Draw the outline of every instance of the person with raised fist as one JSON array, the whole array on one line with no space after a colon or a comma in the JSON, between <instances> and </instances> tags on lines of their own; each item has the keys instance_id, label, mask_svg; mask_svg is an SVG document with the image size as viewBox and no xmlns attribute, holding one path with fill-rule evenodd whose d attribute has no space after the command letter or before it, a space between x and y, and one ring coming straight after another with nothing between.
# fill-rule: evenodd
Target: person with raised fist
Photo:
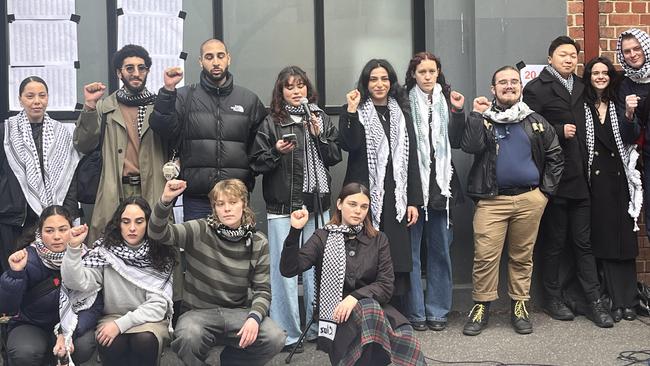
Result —
<instances>
[{"instance_id":1,"label":"person with raised fist","mask_svg":"<svg viewBox=\"0 0 650 366\"><path fill-rule=\"evenodd\" d=\"M418 221L410 230L413 266L410 276L411 288L406 297L405 313L415 330L422 331L429 329L436 331L445 330L447 323L447 316L452 306L452 266L450 254L450 248L453 238L453 231L451 209L456 205L463 202L463 195L458 176L452 160L452 149L459 149L465 123L464 96L449 87L442 72L440 59L429 52L419 52L410 60L406 75L406 90L409 95L415 138L410 143L416 144L423 197L423 205L419 209ZM421 245L424 238L426 249L426 291L423 292L421 280Z\"/></svg>"},{"instance_id":2,"label":"person with raised fist","mask_svg":"<svg viewBox=\"0 0 650 366\"><path fill-rule=\"evenodd\" d=\"M185 75L180 67L170 67L163 72L164 86L159 91L150 120L151 127L164 137L177 149L181 164L180 176L187 182L188 186L183 196L184 220L203 218L213 213L208 195L215 183L225 179L234 178L242 180L251 193L255 183L254 174L249 165L249 155L258 127L266 115L266 109L256 94L245 88L234 84L234 76L228 71L231 61L231 56L224 42L217 39L209 39L202 43L200 50L199 64L202 69L199 83L182 87L177 90L177 86Z\"/></svg>"},{"instance_id":3,"label":"person with raised fist","mask_svg":"<svg viewBox=\"0 0 650 366\"><path fill-rule=\"evenodd\" d=\"M167 219L172 209L172 202L187 189L188 183L182 180L168 180L160 199L155 206L149 222L148 232L151 239L170 246L178 246L186 251L187 266L184 282L182 313L176 325L171 346L185 365L204 365L210 350L218 346L225 346L220 355L221 365L264 365L280 352L285 343L286 333L267 315L271 299L269 247L265 235L255 230L255 215L249 205L249 193L244 183L237 179L226 179L215 184L209 195L213 213L205 217L176 224L169 223Z\"/></svg>"},{"instance_id":4,"label":"person with raised fist","mask_svg":"<svg viewBox=\"0 0 650 366\"><path fill-rule=\"evenodd\" d=\"M88 303L87 307L75 310L78 320L73 327L61 327L60 308L66 304L61 301L61 294L67 290L61 283L60 269L67 245L72 240L71 231L80 227L72 228L72 217L67 209L62 206L53 205L45 208L40 216L37 229L28 239L27 246L13 253L8 259L9 269L0 276L0 313L15 314L10 320L8 326L7 353L9 366L33 366L50 365L55 363L55 357L71 357L75 363L80 364L89 360L95 351L94 329L103 309L103 299L99 298Z\"/></svg>"},{"instance_id":5,"label":"person with raised fist","mask_svg":"<svg viewBox=\"0 0 650 366\"><path fill-rule=\"evenodd\" d=\"M531 334L533 330L527 307L530 296L531 277L533 268L533 251L541 218L549 196L557 189L563 168L563 155L554 129L542 116L532 111L521 99L521 78L518 70L511 66L503 66L493 74L491 88L494 98L491 102L483 95L473 100L473 111L468 115L461 143L462 150L475 156L468 176L467 193L476 203L473 221L474 239L473 287L472 296L474 303L463 329L463 334L473 336L480 334L488 324L490 303L498 298L499 266L505 240L507 240L508 268L508 294L511 299L511 324L518 334Z\"/></svg>"},{"instance_id":6,"label":"person with raised fist","mask_svg":"<svg viewBox=\"0 0 650 366\"><path fill-rule=\"evenodd\" d=\"M94 82L84 86L84 106L76 123L74 134L75 147L80 153L89 154L101 145L102 167L88 237L88 244L93 246L120 203L127 198L134 196L143 196L151 206L160 197L165 181L161 168L169 160L167 142L149 126L149 116L153 109L153 103L156 96L146 88L147 77L152 63L151 57L143 47L136 45L126 45L114 54L112 67L122 83L122 87L102 100L107 88L102 82Z\"/></svg>"}]
</instances>

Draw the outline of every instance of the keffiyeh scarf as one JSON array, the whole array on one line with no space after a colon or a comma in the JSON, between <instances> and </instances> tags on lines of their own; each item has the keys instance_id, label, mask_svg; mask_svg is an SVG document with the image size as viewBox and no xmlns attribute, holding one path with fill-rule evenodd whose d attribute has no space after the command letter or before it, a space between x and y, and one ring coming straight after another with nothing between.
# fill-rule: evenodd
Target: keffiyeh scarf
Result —
<instances>
[{"instance_id":1,"label":"keffiyeh scarf","mask_svg":"<svg viewBox=\"0 0 650 366\"><path fill-rule=\"evenodd\" d=\"M574 76L573 74L568 77L570 78L565 78L554 68L550 65L548 65L544 68L550 73L568 90L569 94L572 94L573 87L574 81Z\"/></svg>"},{"instance_id":2,"label":"keffiyeh scarf","mask_svg":"<svg viewBox=\"0 0 650 366\"><path fill-rule=\"evenodd\" d=\"M446 197L447 227L449 227L449 201L452 196L451 189L451 182L453 174L453 168L451 162L451 148L448 133L449 115L448 106L442 91L441 85L436 83L433 90L431 102L426 94L416 85L409 91L409 99L415 127L416 140L423 194L425 218L428 219L428 213L427 209L429 198L431 167L431 146L434 150L436 178L436 183L440 189L442 195Z\"/></svg>"},{"instance_id":3,"label":"keffiyeh scarf","mask_svg":"<svg viewBox=\"0 0 650 366\"><path fill-rule=\"evenodd\" d=\"M60 270L61 265L65 252L66 251L58 252L54 252L47 248L45 244L42 242L41 235L37 231L35 240L29 245L34 247L39 257L44 265L48 268L54 270Z\"/></svg>"},{"instance_id":4,"label":"keffiyeh scarf","mask_svg":"<svg viewBox=\"0 0 650 366\"><path fill-rule=\"evenodd\" d=\"M172 290L172 267L170 263L162 272L153 268L149 256L150 244L145 240L141 246L136 249L131 249L125 242L123 245L106 247L102 245L103 238L95 242L95 247L82 258L82 265L89 268L103 268L109 266L134 285L148 292L152 292L161 295L168 301L168 317L171 334L171 317L173 313ZM91 307L94 302L99 291L85 292L71 290L67 289L64 282L61 287L59 303L60 322L55 328L55 332L59 331L64 335L67 349L72 343L72 334L77 325L78 313Z\"/></svg>"},{"instance_id":5,"label":"keffiyeh scarf","mask_svg":"<svg viewBox=\"0 0 650 366\"><path fill-rule=\"evenodd\" d=\"M616 56L619 63L625 71L625 76L629 77L631 80L637 83L650 83L650 36L645 32L636 28L632 28L623 32L619 35L617 43ZM641 46L645 57L645 62L640 69L635 69L626 63L622 50L622 44L623 36L628 35L629 34L633 35L637 40Z\"/></svg>"},{"instance_id":6,"label":"keffiyeh scarf","mask_svg":"<svg viewBox=\"0 0 650 366\"><path fill-rule=\"evenodd\" d=\"M124 87L123 87L116 92L116 97L119 103L129 106L135 106L138 108L137 117L137 125L138 135L141 140L142 136L142 131L144 119L145 118L147 105L150 105L154 103L156 98L156 94L149 92L146 88L138 94L133 94Z\"/></svg>"},{"instance_id":7,"label":"keffiyeh scarf","mask_svg":"<svg viewBox=\"0 0 650 366\"><path fill-rule=\"evenodd\" d=\"M522 100L504 111L500 111L493 107L483 112L483 116L487 118L496 123L503 124L511 124L518 123L534 112Z\"/></svg>"},{"instance_id":8,"label":"keffiyeh scarf","mask_svg":"<svg viewBox=\"0 0 650 366\"><path fill-rule=\"evenodd\" d=\"M409 140L407 133L405 118L395 98L388 97L388 107L390 115L390 136L387 138L377 112L370 98L358 106L359 120L365 131L368 164L372 219L373 224L376 228L380 227L384 195L384 183L389 157L392 153L393 172L396 188L394 193L396 201L396 221L401 222L406 212L407 203Z\"/></svg>"},{"instance_id":9,"label":"keffiyeh scarf","mask_svg":"<svg viewBox=\"0 0 650 366\"><path fill-rule=\"evenodd\" d=\"M230 242L238 242L243 239L246 239L246 246L249 247L252 243L252 238L255 232L255 226L248 224L242 225L235 229L233 229L221 223L219 223L213 215L209 215L206 219L208 224L215 232L219 237Z\"/></svg>"},{"instance_id":10,"label":"keffiyeh scarf","mask_svg":"<svg viewBox=\"0 0 650 366\"><path fill-rule=\"evenodd\" d=\"M628 206L628 214L634 219L634 231L639 231L637 220L641 210L643 199L643 194L641 178L641 173L636 169L636 165L639 155L636 149L636 145L627 145L622 142L615 105L613 101L609 101L608 108L609 115L614 138L624 169L627 180L630 199ZM594 129L594 120L591 112L591 108L585 102L584 109L585 107L586 128L588 155L588 178L590 181L591 175L591 168L594 157L595 136Z\"/></svg>"},{"instance_id":11,"label":"keffiyeh scarf","mask_svg":"<svg viewBox=\"0 0 650 366\"><path fill-rule=\"evenodd\" d=\"M52 205L61 205L65 199L78 163L80 159L80 155L74 148L71 135L61 123L50 118L46 113L44 117L42 129L43 167L41 167L38 152L35 144L29 119L23 109L18 115L9 118L5 124L4 147L7 160L19 184L27 202L33 211L39 216L45 207Z\"/></svg>"},{"instance_id":12,"label":"keffiyeh scarf","mask_svg":"<svg viewBox=\"0 0 650 366\"><path fill-rule=\"evenodd\" d=\"M305 136L305 143L303 161L303 193L329 193L329 187L326 168L325 168L314 139L310 138L310 134L308 126L304 126ZM323 126L324 126L322 116L323 111L315 104L311 103L308 108L315 114L320 134L324 133ZM304 116L305 112L302 106L295 107L285 103L285 109L289 114L294 115Z\"/></svg>"},{"instance_id":13,"label":"keffiyeh scarf","mask_svg":"<svg viewBox=\"0 0 650 366\"><path fill-rule=\"evenodd\" d=\"M326 244L324 249L320 282L319 307L319 336L333 341L336 334L337 324L334 319L334 311L342 299L344 282L346 270L345 235L356 235L361 232L363 225L352 226L327 224L323 227L328 233Z\"/></svg>"}]
</instances>

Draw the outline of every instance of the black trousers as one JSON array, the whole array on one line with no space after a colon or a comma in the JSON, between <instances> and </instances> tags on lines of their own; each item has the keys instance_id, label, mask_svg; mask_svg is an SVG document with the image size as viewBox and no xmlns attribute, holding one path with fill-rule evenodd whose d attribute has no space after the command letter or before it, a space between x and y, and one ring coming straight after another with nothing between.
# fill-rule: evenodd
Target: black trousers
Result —
<instances>
[{"instance_id":1,"label":"black trousers","mask_svg":"<svg viewBox=\"0 0 650 366\"><path fill-rule=\"evenodd\" d=\"M635 259L622 260L608 259L599 259L599 263L603 276L602 288L609 295L612 301L612 308L632 308L638 303L637 296L637 286L636 263Z\"/></svg>"},{"instance_id":2,"label":"black trousers","mask_svg":"<svg viewBox=\"0 0 650 366\"><path fill-rule=\"evenodd\" d=\"M577 268L577 277L588 301L596 301L600 296L600 291L596 263L593 253L590 240L590 199L571 199L556 197L552 197L547 204L541 223L541 229L540 236L542 247L539 253L542 259L541 266L541 272L544 290L547 297L561 298L562 286L559 277L564 248L568 244L573 252L576 264L569 268Z\"/></svg>"}]
</instances>

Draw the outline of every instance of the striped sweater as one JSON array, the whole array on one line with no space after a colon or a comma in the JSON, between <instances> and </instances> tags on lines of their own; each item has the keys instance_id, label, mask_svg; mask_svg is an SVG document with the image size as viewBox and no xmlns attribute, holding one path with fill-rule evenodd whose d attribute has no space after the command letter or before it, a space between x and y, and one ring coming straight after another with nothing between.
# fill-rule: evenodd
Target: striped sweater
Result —
<instances>
[{"instance_id":1,"label":"striped sweater","mask_svg":"<svg viewBox=\"0 0 650 366\"><path fill-rule=\"evenodd\" d=\"M244 308L248 306L248 290L252 289L252 302L249 315L255 315L261 321L268 312L271 299L270 276L270 262L268 241L264 234L258 232L254 234L251 246L245 247L245 240L234 242L222 240L208 224L206 219L199 219L172 225L167 219L172 209L172 205L166 206L159 200L154 207L148 227L148 235L151 239L167 245L175 245L184 249L187 266L183 284L183 302L194 309L202 309L218 307L233 308Z\"/></svg>"}]
</instances>

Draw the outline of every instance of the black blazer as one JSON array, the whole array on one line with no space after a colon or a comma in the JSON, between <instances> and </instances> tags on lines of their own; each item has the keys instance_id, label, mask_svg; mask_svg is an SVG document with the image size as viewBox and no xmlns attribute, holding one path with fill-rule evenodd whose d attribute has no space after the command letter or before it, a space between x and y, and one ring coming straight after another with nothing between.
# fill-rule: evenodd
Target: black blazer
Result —
<instances>
[{"instance_id":1,"label":"black blazer","mask_svg":"<svg viewBox=\"0 0 650 366\"><path fill-rule=\"evenodd\" d=\"M523 100L530 108L544 117L555 129L563 151L565 164L563 174L556 195L560 197L581 199L589 197L589 190L587 182L587 156L584 102L584 85L581 79L574 75L573 92L570 94L557 78L544 68L539 76L527 84L523 92ZM564 134L564 124L576 124L576 134L574 138L567 139Z\"/></svg>"}]
</instances>

